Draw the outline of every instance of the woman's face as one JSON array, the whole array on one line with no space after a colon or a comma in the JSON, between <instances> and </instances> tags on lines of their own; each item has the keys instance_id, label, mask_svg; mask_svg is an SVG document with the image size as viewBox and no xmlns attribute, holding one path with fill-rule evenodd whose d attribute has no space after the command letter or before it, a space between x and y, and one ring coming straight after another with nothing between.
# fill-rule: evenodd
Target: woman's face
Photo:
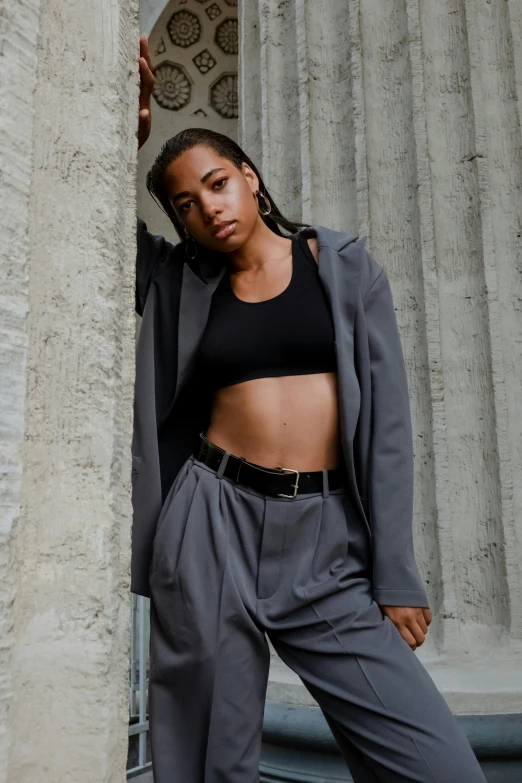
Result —
<instances>
[{"instance_id":1,"label":"woman's face","mask_svg":"<svg viewBox=\"0 0 522 783\"><path fill-rule=\"evenodd\" d=\"M204 246L222 252L229 252L240 247L253 231L257 220L261 219L258 210L257 199L254 195L258 188L258 178L247 164L243 162L241 171L229 160L220 156L208 146L199 145L183 153L166 168L163 181L169 200L185 230ZM216 233L217 224L235 222L223 234Z\"/></svg>"}]
</instances>

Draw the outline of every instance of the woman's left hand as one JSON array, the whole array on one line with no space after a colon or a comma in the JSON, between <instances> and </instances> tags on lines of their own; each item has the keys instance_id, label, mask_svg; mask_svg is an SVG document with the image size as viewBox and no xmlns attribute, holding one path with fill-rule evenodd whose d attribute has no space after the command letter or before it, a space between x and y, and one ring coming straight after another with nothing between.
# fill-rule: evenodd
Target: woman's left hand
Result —
<instances>
[{"instance_id":1,"label":"woman's left hand","mask_svg":"<svg viewBox=\"0 0 522 783\"><path fill-rule=\"evenodd\" d=\"M147 37L143 33L139 38L140 44L139 71L140 75L139 109L138 128L138 149L142 147L149 137L151 130L151 96L154 88L155 80L152 63L149 52Z\"/></svg>"},{"instance_id":2,"label":"woman's left hand","mask_svg":"<svg viewBox=\"0 0 522 783\"><path fill-rule=\"evenodd\" d=\"M404 640L408 643L412 650L423 644L426 635L428 631L428 627L432 620L432 614L430 609L425 607L405 607L382 605L380 607L383 612L394 624L399 631Z\"/></svg>"}]
</instances>

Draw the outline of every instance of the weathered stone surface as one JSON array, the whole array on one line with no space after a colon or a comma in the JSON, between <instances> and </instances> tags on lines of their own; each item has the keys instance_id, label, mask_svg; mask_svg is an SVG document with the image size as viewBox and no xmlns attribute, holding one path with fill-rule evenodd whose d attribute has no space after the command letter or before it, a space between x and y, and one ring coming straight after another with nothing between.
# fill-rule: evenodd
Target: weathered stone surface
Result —
<instances>
[{"instance_id":1,"label":"weathered stone surface","mask_svg":"<svg viewBox=\"0 0 522 783\"><path fill-rule=\"evenodd\" d=\"M0 0L0 187L2 195L0 257L2 280L0 361L2 453L0 580L1 633L0 718L0 778L10 783L124 780L127 751L129 614L130 500L130 468L135 332L134 295L138 24L137 2L93 0Z\"/></svg>"},{"instance_id":2,"label":"weathered stone surface","mask_svg":"<svg viewBox=\"0 0 522 783\"><path fill-rule=\"evenodd\" d=\"M418 563L428 586L435 621L419 654L456 711L515 711L521 707L522 682L516 662L522 646L522 261L521 49L522 8L518 2L492 3L416 0L329 0L321 4L308 0L256 0L240 6L241 50L249 53L240 60L240 143L258 164L284 215L368 236L367 245L390 275L408 370L413 416L416 460L415 541ZM294 678L274 659L269 698L308 698ZM487 659L487 678L478 661Z\"/></svg>"},{"instance_id":3,"label":"weathered stone surface","mask_svg":"<svg viewBox=\"0 0 522 783\"><path fill-rule=\"evenodd\" d=\"M12 563L13 540L19 530L23 467L21 453L24 438L27 341L28 284L27 263L29 248L28 238L34 111L32 96L36 79L36 39L38 27L39 0L18 3L0 0L0 172L0 276L2 283L0 290L0 514L0 780L5 780L10 738L8 723L13 689L11 666L14 637L14 618L15 574Z\"/></svg>"}]
</instances>

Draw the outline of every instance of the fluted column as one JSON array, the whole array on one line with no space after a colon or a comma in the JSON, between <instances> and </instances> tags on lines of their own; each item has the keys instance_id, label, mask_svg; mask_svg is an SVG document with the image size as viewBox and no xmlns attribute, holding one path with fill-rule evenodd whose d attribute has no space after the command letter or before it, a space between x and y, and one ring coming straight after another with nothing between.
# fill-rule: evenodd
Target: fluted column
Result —
<instances>
[{"instance_id":1,"label":"fluted column","mask_svg":"<svg viewBox=\"0 0 522 783\"><path fill-rule=\"evenodd\" d=\"M0 767L0 782L5 783L10 746L8 723L13 694L12 649L14 644L15 592L15 575L12 568L12 561L21 496L22 466L21 453L24 437L24 398L26 377L28 286L26 266L29 247L28 238L34 111L32 96L35 85L36 45L40 0L27 0L17 3L0 0L0 75L0 191L0 275L2 282L0 298L0 457L2 466L0 472Z\"/></svg>"},{"instance_id":2,"label":"fluted column","mask_svg":"<svg viewBox=\"0 0 522 783\"><path fill-rule=\"evenodd\" d=\"M484 3L473 0L327 0L319 4L310 0L258 1L241 4L240 143L260 166L263 176L281 209L288 216L368 236L368 248L390 274L409 377L415 444L415 546L420 569L426 582L435 619L419 655L456 712L513 712L520 710L522 634L522 158L521 134L522 68L522 7L516 2ZM268 697L312 703L298 682L274 657Z\"/></svg>"},{"instance_id":3,"label":"fluted column","mask_svg":"<svg viewBox=\"0 0 522 783\"><path fill-rule=\"evenodd\" d=\"M0 0L0 259L2 283L0 298L0 425L1 429L0 618L0 781L8 783L85 783L124 780L127 761L131 507L131 454L135 329L134 298L138 68L137 2L126 0Z\"/></svg>"}]
</instances>

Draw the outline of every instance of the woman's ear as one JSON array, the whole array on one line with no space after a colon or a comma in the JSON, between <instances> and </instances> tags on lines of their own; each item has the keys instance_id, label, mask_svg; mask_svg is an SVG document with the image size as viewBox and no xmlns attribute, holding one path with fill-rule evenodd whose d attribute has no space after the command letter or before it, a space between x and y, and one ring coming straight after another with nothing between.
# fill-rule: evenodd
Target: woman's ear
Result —
<instances>
[{"instance_id":1,"label":"woman's ear","mask_svg":"<svg viewBox=\"0 0 522 783\"><path fill-rule=\"evenodd\" d=\"M247 163L243 161L242 164L242 168L243 174L247 180L251 190L254 195L259 188L259 181L257 176Z\"/></svg>"}]
</instances>

